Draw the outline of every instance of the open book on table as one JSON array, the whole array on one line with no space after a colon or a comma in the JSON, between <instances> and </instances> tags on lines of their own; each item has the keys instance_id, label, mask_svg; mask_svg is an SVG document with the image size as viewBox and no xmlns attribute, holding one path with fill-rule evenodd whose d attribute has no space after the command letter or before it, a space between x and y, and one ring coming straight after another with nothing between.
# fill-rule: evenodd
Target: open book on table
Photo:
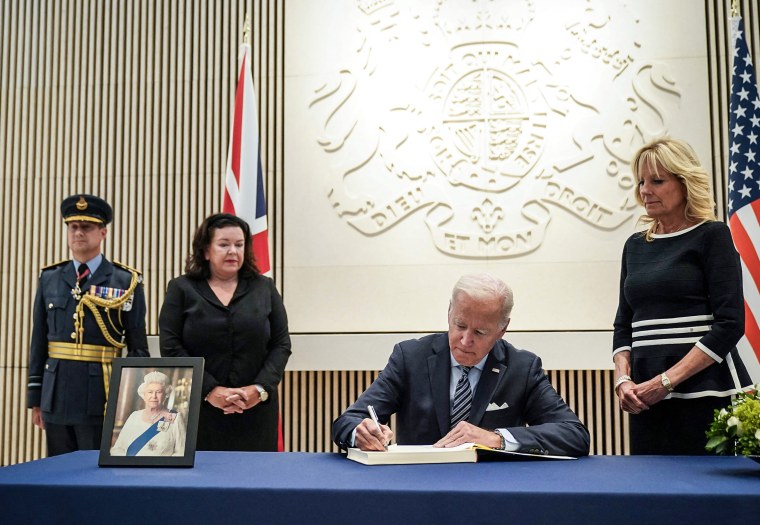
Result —
<instances>
[{"instance_id":1,"label":"open book on table","mask_svg":"<svg viewBox=\"0 0 760 525\"><path fill-rule=\"evenodd\" d=\"M566 456L538 455L493 449L482 445L471 443L465 443L455 447L440 448L429 445L390 445L387 451L363 451L357 448L348 448L347 458L368 465L424 464L441 463L461 463L496 460L530 460L553 459L564 460L577 458Z\"/></svg>"}]
</instances>

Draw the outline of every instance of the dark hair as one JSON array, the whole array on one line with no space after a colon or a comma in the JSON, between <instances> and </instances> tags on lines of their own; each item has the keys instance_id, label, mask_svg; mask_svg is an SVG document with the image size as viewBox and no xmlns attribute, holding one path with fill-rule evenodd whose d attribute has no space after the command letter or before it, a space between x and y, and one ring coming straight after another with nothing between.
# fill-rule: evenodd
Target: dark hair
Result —
<instances>
[{"instance_id":1,"label":"dark hair","mask_svg":"<svg viewBox=\"0 0 760 525\"><path fill-rule=\"evenodd\" d=\"M205 257L206 250L211 243L215 230L227 227L239 227L243 232L245 240L244 259L243 264L238 273L240 277L248 277L259 275L260 271L256 265L253 254L252 239L249 226L246 221L236 216L225 213L211 215L205 219L197 229L194 235L192 245L192 251L186 259L185 272L188 277L196 279L208 279L211 275L209 263Z\"/></svg>"}]
</instances>

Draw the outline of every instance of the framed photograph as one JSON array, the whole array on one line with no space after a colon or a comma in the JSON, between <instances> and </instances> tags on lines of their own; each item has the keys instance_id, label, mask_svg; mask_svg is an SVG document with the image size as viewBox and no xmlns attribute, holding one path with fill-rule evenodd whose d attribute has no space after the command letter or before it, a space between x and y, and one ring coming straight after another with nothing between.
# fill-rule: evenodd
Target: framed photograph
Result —
<instances>
[{"instance_id":1,"label":"framed photograph","mask_svg":"<svg viewBox=\"0 0 760 525\"><path fill-rule=\"evenodd\" d=\"M161 467L192 467L194 463L204 361L200 358L116 358L113 362L98 466Z\"/></svg>"}]
</instances>

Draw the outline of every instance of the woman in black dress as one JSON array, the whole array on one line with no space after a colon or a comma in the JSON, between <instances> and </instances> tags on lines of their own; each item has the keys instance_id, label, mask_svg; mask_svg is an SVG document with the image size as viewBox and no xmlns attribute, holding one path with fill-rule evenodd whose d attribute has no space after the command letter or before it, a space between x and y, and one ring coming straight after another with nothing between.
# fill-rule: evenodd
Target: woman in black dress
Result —
<instances>
[{"instance_id":1,"label":"woman in black dress","mask_svg":"<svg viewBox=\"0 0 760 525\"><path fill-rule=\"evenodd\" d=\"M715 410L730 405L731 396L752 384L735 346L744 333L744 307L741 267L727 224L716 220L708 175L689 145L679 140L662 138L645 145L633 156L632 169L638 183L636 198L646 211L641 221L649 228L631 236L624 246L621 271L619 304L614 326L613 358L616 371L615 389L622 409L630 414L631 453L636 454L705 454L706 433Z\"/></svg>"},{"instance_id":2,"label":"woman in black dress","mask_svg":"<svg viewBox=\"0 0 760 525\"><path fill-rule=\"evenodd\" d=\"M291 352L286 313L282 300L272 280L260 274L253 259L252 240L248 224L238 217L227 214L214 214L205 219L195 233L191 253L186 261L185 274L170 281L159 319L161 355L167 357L204 357L205 363L202 390L204 398L200 411L197 450L262 451L276 451L278 427L278 387Z\"/></svg>"}]
</instances>

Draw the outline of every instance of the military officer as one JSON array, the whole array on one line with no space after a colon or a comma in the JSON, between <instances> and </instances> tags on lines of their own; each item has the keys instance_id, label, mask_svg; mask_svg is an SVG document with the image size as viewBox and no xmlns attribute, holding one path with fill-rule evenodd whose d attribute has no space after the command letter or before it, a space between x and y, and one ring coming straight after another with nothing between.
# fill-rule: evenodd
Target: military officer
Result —
<instances>
[{"instance_id":1,"label":"military officer","mask_svg":"<svg viewBox=\"0 0 760 525\"><path fill-rule=\"evenodd\" d=\"M141 277L138 271L118 263L108 261L100 251L107 234L107 226L112 220L112 208L106 201L93 195L77 194L64 199L60 210L67 227L67 239L72 258L42 269L34 303L27 400L35 425L46 431L49 457L81 449L99 449L112 359L121 356L125 345L130 357L148 357L145 319L146 309Z\"/></svg>"}]
</instances>

